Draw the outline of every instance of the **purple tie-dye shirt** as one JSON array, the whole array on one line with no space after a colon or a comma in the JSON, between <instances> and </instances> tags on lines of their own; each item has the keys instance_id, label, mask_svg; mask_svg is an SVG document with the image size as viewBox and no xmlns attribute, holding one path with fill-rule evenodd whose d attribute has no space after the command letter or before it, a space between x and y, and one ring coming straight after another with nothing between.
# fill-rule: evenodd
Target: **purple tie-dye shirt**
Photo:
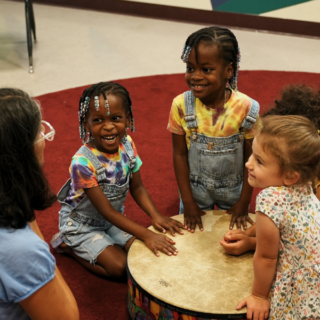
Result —
<instances>
[{"instance_id":1,"label":"purple tie-dye shirt","mask_svg":"<svg viewBox=\"0 0 320 320\"><path fill-rule=\"evenodd\" d=\"M98 186L98 182L94 173L95 169L91 161L79 153L73 156L69 171L71 179L71 186L68 195L65 200L66 202L74 207L85 197L84 189L90 188ZM110 184L116 184L121 186L125 183L130 172L129 165L129 158L122 143L119 146L119 151L114 154L103 153L91 147L87 144L85 144L98 158L104 168L106 168L106 180L102 180L103 183ZM142 165L142 161L138 155L137 150L130 136L126 136L132 145L132 146L136 160L135 166L132 172L137 172Z\"/></svg>"}]
</instances>

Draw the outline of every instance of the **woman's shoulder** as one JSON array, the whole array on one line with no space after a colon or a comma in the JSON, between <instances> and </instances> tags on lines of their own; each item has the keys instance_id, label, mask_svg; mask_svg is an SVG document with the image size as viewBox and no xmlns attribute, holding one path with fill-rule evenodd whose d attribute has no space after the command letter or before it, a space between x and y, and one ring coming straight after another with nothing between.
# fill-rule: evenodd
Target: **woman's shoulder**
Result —
<instances>
[{"instance_id":1,"label":"woman's shoulder","mask_svg":"<svg viewBox=\"0 0 320 320\"><path fill-rule=\"evenodd\" d=\"M1 281L1 287L5 288L5 293L0 290L1 298L5 301L9 301L18 302L24 299L35 291L43 284L48 282L54 277L55 269L55 259L50 252L48 244L32 231L28 223L25 228L16 229L0 227L0 255L7 259L0 259Z\"/></svg>"},{"instance_id":2,"label":"woman's shoulder","mask_svg":"<svg viewBox=\"0 0 320 320\"><path fill-rule=\"evenodd\" d=\"M7 259L12 254L13 256L22 255L28 256L31 252L41 251L48 254L48 256L52 256L51 255L48 244L44 241L37 235L33 232L28 223L25 227L20 229L15 229L8 227L0 227L0 241L2 245L0 247L0 255L5 253Z\"/></svg>"}]
</instances>

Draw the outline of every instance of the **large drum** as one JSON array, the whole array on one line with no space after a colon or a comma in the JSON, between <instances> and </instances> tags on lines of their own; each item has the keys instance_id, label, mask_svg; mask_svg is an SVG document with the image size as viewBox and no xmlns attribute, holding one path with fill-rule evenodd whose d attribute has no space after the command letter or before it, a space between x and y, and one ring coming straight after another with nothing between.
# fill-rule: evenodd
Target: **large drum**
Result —
<instances>
[{"instance_id":1,"label":"large drum","mask_svg":"<svg viewBox=\"0 0 320 320\"><path fill-rule=\"evenodd\" d=\"M247 253L237 257L226 254L219 243L228 229L231 216L223 211L209 211L202 218L204 231L200 232L197 226L195 233L184 231L184 235L177 234L176 237L172 237L176 242L176 247L179 251L177 256L168 256L162 253L157 257L139 240L134 241L128 253L128 309L132 319L139 320L197 320L220 319L241 319L246 318L246 308L239 311L235 309L238 302L251 294L253 279L253 268L252 261L253 253ZM183 214L172 217L179 221L183 222ZM151 231L155 231L151 226Z\"/></svg>"}]
</instances>

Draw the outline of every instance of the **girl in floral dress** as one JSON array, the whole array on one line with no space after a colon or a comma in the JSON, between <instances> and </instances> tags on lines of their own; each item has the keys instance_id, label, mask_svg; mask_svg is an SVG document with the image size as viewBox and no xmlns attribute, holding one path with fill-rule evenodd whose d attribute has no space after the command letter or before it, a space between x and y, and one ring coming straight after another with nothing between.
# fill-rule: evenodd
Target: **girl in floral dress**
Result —
<instances>
[{"instance_id":1,"label":"girl in floral dress","mask_svg":"<svg viewBox=\"0 0 320 320\"><path fill-rule=\"evenodd\" d=\"M307 118L299 116L267 116L263 121L263 128L253 141L253 152L246 165L249 172L248 182L253 187L264 188L257 197L256 218L256 226L257 246L254 258L254 281L252 295L243 300L238 304L237 309L247 306L247 318L257 320L268 319L320 319L320 203L312 191L311 181L320 174L320 139L317 129Z\"/></svg>"}]
</instances>

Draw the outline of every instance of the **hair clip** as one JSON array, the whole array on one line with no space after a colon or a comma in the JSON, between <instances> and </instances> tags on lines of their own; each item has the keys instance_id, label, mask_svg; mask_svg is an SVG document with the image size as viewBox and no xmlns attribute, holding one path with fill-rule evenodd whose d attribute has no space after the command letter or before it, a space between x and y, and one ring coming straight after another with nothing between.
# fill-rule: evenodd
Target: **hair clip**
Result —
<instances>
[{"instance_id":1,"label":"hair clip","mask_svg":"<svg viewBox=\"0 0 320 320\"><path fill-rule=\"evenodd\" d=\"M186 45L184 45L183 48L181 55L181 60L183 56L186 48Z\"/></svg>"},{"instance_id":2,"label":"hair clip","mask_svg":"<svg viewBox=\"0 0 320 320\"><path fill-rule=\"evenodd\" d=\"M110 107L107 99L106 98L105 103L106 115L109 116L110 114Z\"/></svg>"},{"instance_id":3,"label":"hair clip","mask_svg":"<svg viewBox=\"0 0 320 320\"><path fill-rule=\"evenodd\" d=\"M182 60L183 62L187 62L192 48L189 46L185 46L184 49L184 53L182 55Z\"/></svg>"},{"instance_id":4,"label":"hair clip","mask_svg":"<svg viewBox=\"0 0 320 320\"><path fill-rule=\"evenodd\" d=\"M98 111L100 110L99 105L99 96L95 96L94 98L94 102L95 110Z\"/></svg>"}]
</instances>

